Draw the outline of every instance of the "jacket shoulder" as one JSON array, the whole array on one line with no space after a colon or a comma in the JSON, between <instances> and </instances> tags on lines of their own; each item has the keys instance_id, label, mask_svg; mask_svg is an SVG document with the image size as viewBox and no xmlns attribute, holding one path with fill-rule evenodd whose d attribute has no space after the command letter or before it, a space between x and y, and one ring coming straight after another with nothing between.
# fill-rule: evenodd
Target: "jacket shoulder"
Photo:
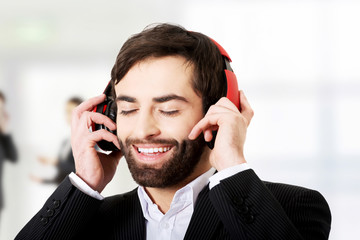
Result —
<instances>
[{"instance_id":1,"label":"jacket shoulder","mask_svg":"<svg viewBox=\"0 0 360 240\"><path fill-rule=\"evenodd\" d=\"M273 182L263 181L264 184L279 201L283 200L286 201L299 197L305 194L305 195L318 196L322 196L318 191L308 188L300 186L295 185L276 182Z\"/></svg>"},{"instance_id":2,"label":"jacket shoulder","mask_svg":"<svg viewBox=\"0 0 360 240\"><path fill-rule=\"evenodd\" d=\"M263 181L257 176L253 170L250 169L223 180L219 185L214 187L210 192L210 197L214 205L222 219L229 226L233 225L231 232L239 232L240 226L244 229L247 229L248 234L254 234L253 238L258 239L259 235L263 234L270 239L327 239L330 229L331 219L331 215L329 207L325 199L318 191L298 186L288 184L267 182ZM238 222L239 224L232 224Z\"/></svg>"}]
</instances>

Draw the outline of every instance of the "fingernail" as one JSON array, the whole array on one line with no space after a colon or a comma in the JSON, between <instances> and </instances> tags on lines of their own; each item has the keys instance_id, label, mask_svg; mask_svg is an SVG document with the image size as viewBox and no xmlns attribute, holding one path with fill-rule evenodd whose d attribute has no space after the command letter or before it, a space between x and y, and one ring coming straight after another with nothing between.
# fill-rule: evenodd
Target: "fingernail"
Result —
<instances>
[{"instance_id":1,"label":"fingernail","mask_svg":"<svg viewBox=\"0 0 360 240\"><path fill-rule=\"evenodd\" d=\"M193 133L192 130L188 136L189 139L193 139Z\"/></svg>"}]
</instances>

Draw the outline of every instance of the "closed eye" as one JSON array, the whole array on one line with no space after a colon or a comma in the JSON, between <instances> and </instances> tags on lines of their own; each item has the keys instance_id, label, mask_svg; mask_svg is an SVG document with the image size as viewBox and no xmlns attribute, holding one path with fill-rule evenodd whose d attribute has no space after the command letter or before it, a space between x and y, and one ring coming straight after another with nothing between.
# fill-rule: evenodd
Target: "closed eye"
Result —
<instances>
[{"instance_id":1,"label":"closed eye","mask_svg":"<svg viewBox=\"0 0 360 240\"><path fill-rule=\"evenodd\" d=\"M129 115L136 112L136 109L131 109L133 110L123 110L119 111L119 114L125 116Z\"/></svg>"},{"instance_id":2,"label":"closed eye","mask_svg":"<svg viewBox=\"0 0 360 240\"><path fill-rule=\"evenodd\" d=\"M160 110L160 111L163 115L170 116L174 116L178 114L179 112L179 110L166 111Z\"/></svg>"}]
</instances>

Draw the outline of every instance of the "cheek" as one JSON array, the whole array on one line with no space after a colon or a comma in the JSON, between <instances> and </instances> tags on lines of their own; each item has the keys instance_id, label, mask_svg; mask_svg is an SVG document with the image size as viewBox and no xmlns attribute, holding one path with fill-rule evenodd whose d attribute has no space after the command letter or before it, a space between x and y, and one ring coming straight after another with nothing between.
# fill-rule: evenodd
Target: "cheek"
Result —
<instances>
[{"instance_id":1,"label":"cheek","mask_svg":"<svg viewBox=\"0 0 360 240\"><path fill-rule=\"evenodd\" d=\"M117 120L116 122L117 126L117 136L120 140L124 141L130 134L131 130L131 125L125 121L121 121ZM128 126L126 127L123 126Z\"/></svg>"},{"instance_id":2,"label":"cheek","mask_svg":"<svg viewBox=\"0 0 360 240\"><path fill-rule=\"evenodd\" d=\"M193 128L201 119L200 117L195 119L189 116L189 117L181 119L179 119L176 121L174 121L169 124L170 122L164 123L162 133L165 134L170 137L180 140L188 139L188 136Z\"/></svg>"}]
</instances>

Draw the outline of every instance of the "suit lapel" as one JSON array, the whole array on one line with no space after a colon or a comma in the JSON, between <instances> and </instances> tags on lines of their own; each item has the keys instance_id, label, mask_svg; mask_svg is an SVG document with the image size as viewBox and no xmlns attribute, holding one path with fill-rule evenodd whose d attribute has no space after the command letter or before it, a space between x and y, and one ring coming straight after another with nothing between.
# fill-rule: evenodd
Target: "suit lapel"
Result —
<instances>
[{"instance_id":1,"label":"suit lapel","mask_svg":"<svg viewBox=\"0 0 360 240\"><path fill-rule=\"evenodd\" d=\"M215 209L212 205L209 198L209 186L207 185L200 193L196 202L195 209L188 228L186 233L184 239L211 239L217 229L219 224L220 224L220 220L217 214Z\"/></svg>"},{"instance_id":2,"label":"suit lapel","mask_svg":"<svg viewBox=\"0 0 360 240\"><path fill-rule=\"evenodd\" d=\"M146 231L145 226L145 220L142 211L136 189L130 195L126 196L125 202L124 202L123 206L126 206L125 209L122 209L120 217L125 224L118 224L119 228L116 232L118 239L144 240L146 236L145 235Z\"/></svg>"}]
</instances>

